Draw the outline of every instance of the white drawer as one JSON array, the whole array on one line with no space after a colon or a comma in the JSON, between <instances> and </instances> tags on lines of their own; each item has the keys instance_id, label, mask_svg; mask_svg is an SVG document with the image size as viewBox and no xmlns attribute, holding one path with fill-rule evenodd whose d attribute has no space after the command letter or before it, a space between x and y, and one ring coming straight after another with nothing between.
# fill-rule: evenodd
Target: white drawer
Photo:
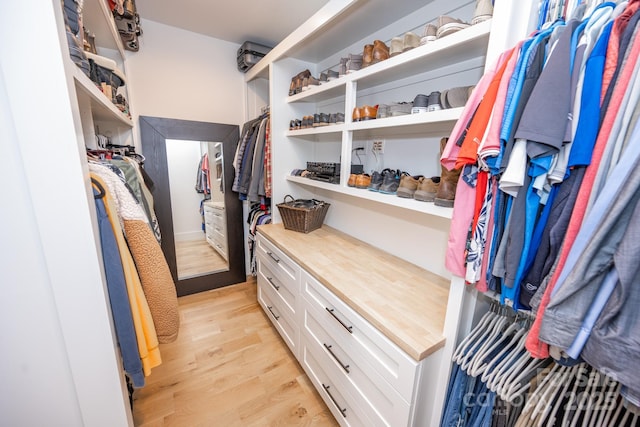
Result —
<instances>
[{"instance_id":1,"label":"white drawer","mask_svg":"<svg viewBox=\"0 0 640 427\"><path fill-rule=\"evenodd\" d=\"M283 339L297 359L298 355L299 337L299 328L294 316L291 316L289 312L279 303L278 298L273 295L272 288L267 284L259 280L257 288L257 297L258 301L267 315L274 325Z\"/></svg>"},{"instance_id":2,"label":"white drawer","mask_svg":"<svg viewBox=\"0 0 640 427\"><path fill-rule=\"evenodd\" d=\"M306 272L302 271L301 282L304 305L315 309L317 313L322 313L322 318L318 319L328 334L344 349L349 349L350 355L356 363L363 366L368 365L396 390L405 401L412 402L415 381L418 371L418 363L405 353L374 327Z\"/></svg>"},{"instance_id":3,"label":"white drawer","mask_svg":"<svg viewBox=\"0 0 640 427\"><path fill-rule=\"evenodd\" d=\"M281 280L280 273L274 273L271 263L267 262L260 256L257 260L257 278L258 282L265 286L271 287L273 291L275 301L283 310L288 310L292 317L299 311L299 304L300 294L298 282L294 283Z\"/></svg>"},{"instance_id":4,"label":"white drawer","mask_svg":"<svg viewBox=\"0 0 640 427\"><path fill-rule=\"evenodd\" d=\"M303 316L303 330L302 335L309 338L304 342L310 347L327 372L331 372L333 378L340 379L340 386L348 390L358 404L369 408L370 416L376 425L390 427L407 426L410 418L410 404L367 363L363 362L364 358L354 354L359 350L343 347L339 341L334 339L326 329L324 324L326 320L324 313L314 308L305 308Z\"/></svg>"},{"instance_id":5,"label":"white drawer","mask_svg":"<svg viewBox=\"0 0 640 427\"><path fill-rule=\"evenodd\" d=\"M303 368L339 424L344 427L372 427L376 425L372 421L366 408L359 405L351 395L332 376L327 370L316 353L313 346L309 345L304 336L301 339L301 346L299 359Z\"/></svg>"},{"instance_id":6,"label":"white drawer","mask_svg":"<svg viewBox=\"0 0 640 427\"><path fill-rule=\"evenodd\" d=\"M257 243L257 257L262 259L271 266L271 271L279 275L282 282L299 283L300 273L301 270L297 263L292 260L272 244L265 238L258 234Z\"/></svg>"}]
</instances>

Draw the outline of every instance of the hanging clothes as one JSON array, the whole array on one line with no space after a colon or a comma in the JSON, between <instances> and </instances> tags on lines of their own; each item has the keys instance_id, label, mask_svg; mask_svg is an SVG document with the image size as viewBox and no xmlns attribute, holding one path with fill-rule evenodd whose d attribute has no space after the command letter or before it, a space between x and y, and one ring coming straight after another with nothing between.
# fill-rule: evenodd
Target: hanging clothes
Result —
<instances>
[{"instance_id":1,"label":"hanging clothes","mask_svg":"<svg viewBox=\"0 0 640 427\"><path fill-rule=\"evenodd\" d=\"M536 313L525 346L532 356L545 360L550 354L549 344L554 357L586 362L621 381L622 396L630 402L640 403L640 383L629 367L640 366L640 317L631 306L637 302L635 279L637 266L629 260L640 253L640 240L635 239L639 189L640 129L640 82L635 78L640 72L640 0L617 3L542 1L540 28L527 39L503 53L478 83L450 137L441 159L442 166L463 168L457 189L445 266L481 291L496 290L502 304Z\"/></svg>"},{"instance_id":2,"label":"hanging clothes","mask_svg":"<svg viewBox=\"0 0 640 427\"><path fill-rule=\"evenodd\" d=\"M232 190L238 193L241 200L247 200L251 202L259 202L261 197L270 197L271 189L271 167L270 116L268 113L244 124L233 162L235 174Z\"/></svg>"}]
</instances>

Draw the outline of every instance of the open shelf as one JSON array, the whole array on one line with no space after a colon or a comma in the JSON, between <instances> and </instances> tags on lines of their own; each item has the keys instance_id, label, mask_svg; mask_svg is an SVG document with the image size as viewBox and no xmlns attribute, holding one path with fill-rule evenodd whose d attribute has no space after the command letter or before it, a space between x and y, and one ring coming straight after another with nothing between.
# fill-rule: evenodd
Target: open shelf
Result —
<instances>
[{"instance_id":1,"label":"open shelf","mask_svg":"<svg viewBox=\"0 0 640 427\"><path fill-rule=\"evenodd\" d=\"M426 214L444 218L451 220L453 209L436 206L432 203L414 200L367 190L349 187L345 187L341 185L312 180L307 178L295 176L286 176L287 181L310 187L322 189L337 193L344 194L352 197L364 199L388 205L419 212Z\"/></svg>"},{"instance_id":2,"label":"open shelf","mask_svg":"<svg viewBox=\"0 0 640 427\"><path fill-rule=\"evenodd\" d=\"M323 101L345 95L345 85L348 79L344 76L316 86L310 86L308 90L299 93L288 97L287 100L288 103L295 102L314 102Z\"/></svg>"},{"instance_id":3,"label":"open shelf","mask_svg":"<svg viewBox=\"0 0 640 427\"><path fill-rule=\"evenodd\" d=\"M71 64L68 68L73 71L73 77L76 84L76 89L88 96L91 102L92 113L94 120L107 121L111 121L115 120L130 127L133 127L133 121L129 117L119 110L75 64Z\"/></svg>"},{"instance_id":4,"label":"open shelf","mask_svg":"<svg viewBox=\"0 0 640 427\"><path fill-rule=\"evenodd\" d=\"M295 130L291 130L287 131L287 136L292 137L303 137L313 139L317 136L324 135L330 135L335 134L337 137L346 128L346 124L337 124L335 125L321 126L313 128L301 129Z\"/></svg>"},{"instance_id":5,"label":"open shelf","mask_svg":"<svg viewBox=\"0 0 640 427\"><path fill-rule=\"evenodd\" d=\"M349 123L346 130L353 130L354 136L361 137L373 136L378 137L412 135L418 134L425 135L434 135L444 133L450 133L453 126L460 116L464 108L445 109L437 111L406 115Z\"/></svg>"},{"instance_id":6,"label":"open shelf","mask_svg":"<svg viewBox=\"0 0 640 427\"><path fill-rule=\"evenodd\" d=\"M84 26L91 32L95 34L95 44L99 47L115 50L119 51L121 57L124 57L124 48L120 37L112 14L109 10L106 1L102 0L84 1L82 12Z\"/></svg>"}]
</instances>

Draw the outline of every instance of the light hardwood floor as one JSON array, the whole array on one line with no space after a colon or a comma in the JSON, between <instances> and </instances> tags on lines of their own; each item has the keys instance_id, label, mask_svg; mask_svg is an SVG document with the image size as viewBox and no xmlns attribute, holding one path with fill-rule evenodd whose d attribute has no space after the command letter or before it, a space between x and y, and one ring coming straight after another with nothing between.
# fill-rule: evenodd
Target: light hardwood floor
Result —
<instances>
[{"instance_id":1,"label":"light hardwood floor","mask_svg":"<svg viewBox=\"0 0 640 427\"><path fill-rule=\"evenodd\" d=\"M154 427L165 426L218 426L223 427L246 426L334 426L338 425L300 366L290 352L257 303L255 281L248 282L179 298L181 324L178 339L173 343L160 345L163 363L147 377L145 387L134 392L134 418L136 426Z\"/></svg>"},{"instance_id":2,"label":"light hardwood floor","mask_svg":"<svg viewBox=\"0 0 640 427\"><path fill-rule=\"evenodd\" d=\"M192 241L176 241L176 259L179 279L184 279L214 272L228 270L228 262L217 253L205 239Z\"/></svg>"}]
</instances>

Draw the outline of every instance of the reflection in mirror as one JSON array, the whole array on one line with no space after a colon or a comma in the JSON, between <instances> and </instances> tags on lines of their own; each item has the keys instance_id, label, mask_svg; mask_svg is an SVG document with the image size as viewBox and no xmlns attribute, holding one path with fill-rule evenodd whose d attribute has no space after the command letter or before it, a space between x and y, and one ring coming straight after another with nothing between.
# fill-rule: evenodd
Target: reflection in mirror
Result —
<instances>
[{"instance_id":1,"label":"reflection in mirror","mask_svg":"<svg viewBox=\"0 0 640 427\"><path fill-rule=\"evenodd\" d=\"M224 199L223 166L223 153L222 143L197 141L166 139L167 162L178 278L185 279L228 270L228 249L226 219Z\"/></svg>"}]
</instances>

